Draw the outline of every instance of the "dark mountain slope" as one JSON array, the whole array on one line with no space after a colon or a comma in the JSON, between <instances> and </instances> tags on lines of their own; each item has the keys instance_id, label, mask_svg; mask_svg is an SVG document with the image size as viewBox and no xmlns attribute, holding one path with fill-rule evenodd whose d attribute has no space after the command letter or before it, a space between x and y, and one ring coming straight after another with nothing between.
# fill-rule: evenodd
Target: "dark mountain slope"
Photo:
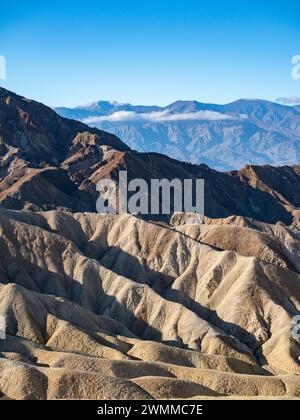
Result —
<instances>
[{"instance_id":1,"label":"dark mountain slope","mask_svg":"<svg viewBox=\"0 0 300 420\"><path fill-rule=\"evenodd\" d=\"M74 211L94 211L97 197L96 185L99 180L105 178L118 179L118 170L128 170L128 180L135 178L143 178L150 183L151 179L164 178L194 179L200 178L205 180L205 212L208 217L226 217L232 215L239 215L275 224L278 220L290 225L296 215L300 200L299 167L274 168L269 166L259 167L247 167L243 170L224 173L213 170L205 165L195 165L178 161L156 153L139 153L131 150L116 137L99 130L90 128L79 122L62 118L48 107L1 89L0 94L0 203L7 208L20 209L44 210L59 208ZM178 108L186 106L185 102L173 104L176 113Z\"/></svg>"}]
</instances>

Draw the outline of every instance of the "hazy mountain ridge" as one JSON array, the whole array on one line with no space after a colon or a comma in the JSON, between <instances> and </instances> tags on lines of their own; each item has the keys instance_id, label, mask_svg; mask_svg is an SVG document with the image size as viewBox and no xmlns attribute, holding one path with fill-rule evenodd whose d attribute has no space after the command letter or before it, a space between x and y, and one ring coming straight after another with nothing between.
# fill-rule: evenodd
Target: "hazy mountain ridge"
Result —
<instances>
[{"instance_id":1,"label":"hazy mountain ridge","mask_svg":"<svg viewBox=\"0 0 300 420\"><path fill-rule=\"evenodd\" d=\"M179 161L157 153L140 153L132 150L115 136L89 127L79 122L62 118L49 108L0 88L0 315L7 323L6 340L0 340L0 399L80 399L253 398L300 398L300 343L291 334L292 319L300 312L300 167L247 166L243 169L225 173L214 170L205 165L195 165ZM206 187L206 216L202 225L188 225L189 214L174 214L171 219L146 220L130 215L103 215L95 213L96 183L103 178L117 179L118 170L127 170L129 179L142 177L148 182L154 178L204 178ZM168 115L180 115L182 103L176 103ZM195 102L189 105L190 112L203 112ZM216 110L205 110L205 116L216 117ZM258 111L252 110L253 119Z\"/></svg>"},{"instance_id":2,"label":"hazy mountain ridge","mask_svg":"<svg viewBox=\"0 0 300 420\"><path fill-rule=\"evenodd\" d=\"M165 107L149 106L137 106L106 101L100 101L92 105L72 109L64 108L56 108L57 112L65 117L83 120L89 124L113 133L124 140L131 148L139 151L164 153L173 158L194 163L205 163L215 169L222 170L238 169L248 164L292 165L300 162L300 114L299 107L293 107L267 101L242 99L225 105L207 104L194 101L178 101Z\"/></svg>"},{"instance_id":3,"label":"hazy mountain ridge","mask_svg":"<svg viewBox=\"0 0 300 420\"><path fill-rule=\"evenodd\" d=\"M0 134L1 138L0 161L0 204L11 209L44 210L63 209L71 211L94 211L98 194L96 190L96 183L103 178L112 178L117 180L118 171L126 169L128 173L128 180L142 177L149 183L154 178L205 179L205 215L215 218L237 215L249 217L265 222L274 223L281 221L287 224L298 223L300 202L300 175L298 166L281 168L248 166L241 170L225 173L216 171L205 165L195 165L172 159L164 155L155 153L140 153L133 151L115 136L88 126L76 121L63 118L47 107L37 102L24 98L1 88L0 93ZM179 102L172 105L169 115L178 115L187 104ZM198 103L194 102L187 105L198 112L202 112ZM257 115L258 111L254 107L252 114ZM163 215L160 219L167 220ZM207 110L203 112L218 112Z\"/></svg>"}]
</instances>

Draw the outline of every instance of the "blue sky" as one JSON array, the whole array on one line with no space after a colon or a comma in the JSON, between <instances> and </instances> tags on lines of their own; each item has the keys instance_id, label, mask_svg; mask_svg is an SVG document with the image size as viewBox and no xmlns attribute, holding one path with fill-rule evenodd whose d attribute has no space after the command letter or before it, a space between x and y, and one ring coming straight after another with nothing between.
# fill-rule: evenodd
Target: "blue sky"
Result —
<instances>
[{"instance_id":1,"label":"blue sky","mask_svg":"<svg viewBox=\"0 0 300 420\"><path fill-rule=\"evenodd\" d=\"M1 4L0 21L0 54L7 59L7 79L0 82L4 87L52 106L73 106L101 99L111 99L124 102L165 105L178 99L194 99L205 102L226 103L242 97L251 98L261 98L273 100L278 97L300 96L300 80L294 80L291 76L291 57L300 53L300 3L295 0L229 0L225 1L183 0L118 0L28 1L10 0Z\"/></svg>"}]
</instances>

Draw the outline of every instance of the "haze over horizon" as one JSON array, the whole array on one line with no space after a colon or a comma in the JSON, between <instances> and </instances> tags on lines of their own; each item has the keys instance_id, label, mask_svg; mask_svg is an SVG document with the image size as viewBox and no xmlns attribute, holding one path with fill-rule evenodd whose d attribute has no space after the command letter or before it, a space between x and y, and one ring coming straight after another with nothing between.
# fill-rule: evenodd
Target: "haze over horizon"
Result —
<instances>
[{"instance_id":1,"label":"haze over horizon","mask_svg":"<svg viewBox=\"0 0 300 420\"><path fill-rule=\"evenodd\" d=\"M188 99L211 103L228 103L241 98L259 98L273 101L280 97L292 102L300 96L300 82L291 77L292 57L300 53L300 31L298 20L300 5L294 0L287 0L284 9L279 1L266 1L262 4L257 0L247 4L232 0L225 2L203 3L193 0L183 2L174 0L171 7L168 1L146 1L141 4L135 0L106 2L91 1L88 8L83 0L60 2L56 1L40 3L36 0L30 0L24 4L13 0L2 5L0 20L0 52L7 60L7 79L0 81L3 87L51 106L77 106L104 98L128 103L165 106L179 99Z\"/></svg>"}]
</instances>

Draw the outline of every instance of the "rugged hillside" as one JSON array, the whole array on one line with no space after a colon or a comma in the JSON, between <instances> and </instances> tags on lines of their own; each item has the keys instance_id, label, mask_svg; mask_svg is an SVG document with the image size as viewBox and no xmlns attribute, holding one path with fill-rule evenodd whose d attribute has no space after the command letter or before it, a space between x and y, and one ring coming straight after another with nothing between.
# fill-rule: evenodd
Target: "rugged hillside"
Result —
<instances>
[{"instance_id":1,"label":"rugged hillside","mask_svg":"<svg viewBox=\"0 0 300 420\"><path fill-rule=\"evenodd\" d=\"M172 179L177 178L182 179L205 179L205 215L215 218L233 215L240 215L266 222L274 223L281 221L286 224L297 223L299 203L296 198L300 192L300 178L297 167L290 167L275 168L267 166L260 168L248 166L244 170L225 173L217 172L204 165L193 165L177 161L162 155L157 154L128 152L129 153L116 153L107 155L107 164L103 166L92 174L88 180L83 182L81 188L85 190L95 185L99 179L109 176L117 181L119 170L127 170L129 180L135 178L144 178L150 184L151 179L163 178ZM273 178L273 172L277 173L277 178ZM294 189L294 196L291 191L292 184ZM287 191L283 188L287 184Z\"/></svg>"},{"instance_id":2,"label":"rugged hillside","mask_svg":"<svg viewBox=\"0 0 300 420\"><path fill-rule=\"evenodd\" d=\"M69 158L70 153L79 153L88 143L90 156L98 161L103 154L102 147L109 147L115 150L125 151L130 149L115 136L99 130L91 128L79 122L65 119L59 116L51 109L39 103L19 96L0 87L0 202L4 205L14 208L52 208L63 207L81 210L91 209L92 205L86 195L80 191L76 185L71 181L67 172L60 168L62 162Z\"/></svg>"},{"instance_id":3,"label":"rugged hillside","mask_svg":"<svg viewBox=\"0 0 300 420\"><path fill-rule=\"evenodd\" d=\"M74 144L78 134L87 132L97 138L97 145L108 145L118 150L129 150L129 148L114 136L99 130L90 128L84 124L77 121L70 121L58 116L54 111L40 103L21 97L2 88L0 90L0 109L1 139L2 151L7 148L6 152L11 155L26 159L37 164L46 163L55 165L64 160L69 152L69 148Z\"/></svg>"},{"instance_id":4,"label":"rugged hillside","mask_svg":"<svg viewBox=\"0 0 300 420\"><path fill-rule=\"evenodd\" d=\"M300 345L290 337L292 318L300 310L300 277L287 262L300 257L290 251L289 261L284 250L294 235L294 247L299 251L298 232L291 229L281 232L281 250L269 247L268 258L259 258L260 242L254 256L243 256L243 250L222 250L224 243L215 234L213 246L204 243L195 226L172 229L155 225L130 216L104 216L93 214L70 214L53 211L42 213L2 211L0 215L1 239L1 257L0 313L7 321L7 340L0 340L0 390L8 398L187 398L207 396L255 396L299 397ZM212 221L202 227L212 232L220 227L237 231L228 240L227 249L237 249L235 236L242 234L246 243L252 242L253 235L262 235L262 225L250 228L241 227L223 220L214 225ZM265 240L272 244L276 235L276 226L265 226Z\"/></svg>"},{"instance_id":5,"label":"rugged hillside","mask_svg":"<svg viewBox=\"0 0 300 420\"><path fill-rule=\"evenodd\" d=\"M60 117L48 108L4 90L0 90L0 327L6 322L6 339L0 339L0 399L91 399L232 398L300 398L300 343L292 335L293 318L300 313L300 298L299 167L248 166L241 170L224 173L213 170L206 166L183 163L159 154L133 152L114 136ZM128 178L143 178L149 182L153 178L205 179L206 217L202 225L189 225L189 214L174 214L171 219L145 220L129 215L102 215L95 213L96 183L103 178L117 179L119 169L128 170Z\"/></svg>"},{"instance_id":6,"label":"rugged hillside","mask_svg":"<svg viewBox=\"0 0 300 420\"><path fill-rule=\"evenodd\" d=\"M89 124L115 134L121 138L131 147L141 152L154 152L163 153L178 160L196 163L204 163L217 170L227 170L238 169L248 164L255 165L291 165L298 164L300 157L300 116L299 107L288 106L261 100L248 100L244 99L224 105L202 103L195 101L178 101L165 107L147 106L138 106L102 101L87 106L79 107L73 109L57 108L58 113L67 117L79 119Z\"/></svg>"},{"instance_id":7,"label":"rugged hillside","mask_svg":"<svg viewBox=\"0 0 300 420\"><path fill-rule=\"evenodd\" d=\"M190 179L200 178L205 180L205 212L207 216L215 218L239 215L270 223L281 221L286 224L297 223L300 192L299 167L290 167L274 168L269 166L259 167L249 166L240 171L225 173L215 171L204 165L193 165L174 160L163 155L152 153L140 153L129 150L119 139L104 132L89 128L78 122L64 119L45 106L18 96L2 89L0 105L0 202L5 208L39 210L64 209L75 211L94 211L97 197L96 184L102 178L110 178L117 179L118 171L127 169L129 179L142 177L148 181L154 178L169 178ZM173 112L182 111L179 103Z\"/></svg>"}]
</instances>

